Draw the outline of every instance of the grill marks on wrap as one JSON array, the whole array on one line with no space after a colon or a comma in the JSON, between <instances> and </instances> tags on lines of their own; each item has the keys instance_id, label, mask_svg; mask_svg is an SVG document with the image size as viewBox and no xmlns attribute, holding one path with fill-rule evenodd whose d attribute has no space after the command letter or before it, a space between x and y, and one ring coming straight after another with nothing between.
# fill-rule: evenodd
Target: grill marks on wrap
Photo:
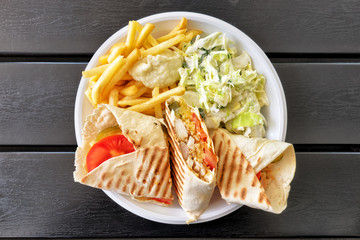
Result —
<instances>
[{"instance_id":1,"label":"grill marks on wrap","mask_svg":"<svg viewBox=\"0 0 360 240\"><path fill-rule=\"evenodd\" d=\"M169 175L165 176L164 174L162 175L159 174L165 171L168 164L169 163L164 161L160 162L159 160L159 165L155 169L154 173L156 174L154 175L160 175L161 177L159 181L164 184L169 182ZM160 187L156 188L155 193L155 195L162 195L162 194L167 188L169 184L167 184L163 187ZM163 155L161 151L157 152L155 152L155 154L159 153L161 158L162 154ZM163 178L167 177L166 178L166 179Z\"/></svg>"},{"instance_id":2,"label":"grill marks on wrap","mask_svg":"<svg viewBox=\"0 0 360 240\"><path fill-rule=\"evenodd\" d=\"M183 203L183 198L182 200L185 174L184 169L187 167L185 162L183 161L182 160L182 154L178 145L170 136L168 139L170 143L171 147L170 148L171 156L170 154L171 162L171 172L172 174L174 187L179 201L179 204L182 205ZM169 129L169 133L176 137L175 132L173 126L170 124L167 124L167 125ZM169 123L170 121L169 117L167 117L171 114L167 107L166 110L167 114L165 114L166 121Z\"/></svg>"},{"instance_id":3,"label":"grill marks on wrap","mask_svg":"<svg viewBox=\"0 0 360 240\"><path fill-rule=\"evenodd\" d=\"M249 162L238 147L234 147L234 143L230 144L230 137L221 132L215 131L211 136L213 140L215 148L215 151L219 157L217 183L222 197L228 201L247 205L246 201L257 201L258 206L264 206L272 207L265 190L258 179L254 170ZM252 196L255 189L258 195ZM260 161L259 157L258 161Z\"/></svg>"},{"instance_id":4,"label":"grill marks on wrap","mask_svg":"<svg viewBox=\"0 0 360 240\"><path fill-rule=\"evenodd\" d=\"M171 146L170 150L171 152L171 168L174 186L177 195L179 200L180 205L182 205L183 188L184 182L184 165L185 163L178 161L179 157L176 157L176 155L180 153L176 152L176 150L179 150L174 146L175 144L171 138L169 138Z\"/></svg>"},{"instance_id":5,"label":"grill marks on wrap","mask_svg":"<svg viewBox=\"0 0 360 240\"><path fill-rule=\"evenodd\" d=\"M255 187L258 181L256 174L254 178L253 178L251 186L254 187Z\"/></svg>"},{"instance_id":6,"label":"grill marks on wrap","mask_svg":"<svg viewBox=\"0 0 360 240\"><path fill-rule=\"evenodd\" d=\"M141 196L146 190L148 188L147 192L151 193L155 196L163 196L165 195L170 196L167 193L171 192L171 183L170 174L165 174L170 172L170 167L168 161L161 161L161 159L168 159L168 149L163 149L157 148L151 152L149 149L145 149L142 164L138 169L136 176L136 180L141 186L138 190L134 195ZM153 191L155 187L155 191Z\"/></svg>"},{"instance_id":7,"label":"grill marks on wrap","mask_svg":"<svg viewBox=\"0 0 360 240\"><path fill-rule=\"evenodd\" d=\"M219 175L218 180L219 178L218 183L220 182L222 186L223 181L224 171L224 169L225 169L223 164L219 164L221 163L219 161L218 168L218 177ZM223 146L223 141L220 141L219 146L219 148L215 150L219 157L222 155L222 151L223 149L222 144ZM214 146L218 146L217 145L214 141ZM217 138L214 140L217 141ZM222 187L221 185L220 187Z\"/></svg>"},{"instance_id":8,"label":"grill marks on wrap","mask_svg":"<svg viewBox=\"0 0 360 240\"><path fill-rule=\"evenodd\" d=\"M224 174L223 177L224 178L223 183L222 185L226 185L221 187L225 187L225 195L227 196L229 195L229 191L231 186L231 178L234 171L230 171L230 174L226 175ZM226 161L229 159L228 157L229 153L230 152L226 151L225 156L226 162L225 160L224 163L224 169L231 169L232 161ZM224 171L222 172L224 173ZM231 166L228 166L229 165Z\"/></svg>"},{"instance_id":9,"label":"grill marks on wrap","mask_svg":"<svg viewBox=\"0 0 360 240\"><path fill-rule=\"evenodd\" d=\"M133 165L132 168L126 166L131 166L131 162L124 165L120 164L111 169L101 169L99 173L100 178L94 177L85 177L81 180L84 182L94 181L96 187L110 190L114 190L123 193L127 193L136 197L151 196L149 197L172 199L171 188L172 183L170 173L169 153L167 148L154 147L156 148L139 150L133 158L141 158L138 165Z\"/></svg>"},{"instance_id":10,"label":"grill marks on wrap","mask_svg":"<svg viewBox=\"0 0 360 240\"><path fill-rule=\"evenodd\" d=\"M231 144L231 140L226 138L222 132L221 137L214 137L214 142L215 150L220 159L218 166L218 185L220 190L225 197L229 197L233 188L234 184L239 184L242 178L243 174L247 174L251 170L251 166L250 166L242 153L240 152L238 148L234 148L230 149L229 147ZM241 190L240 194L241 198L245 198L247 193L246 188ZM239 193L237 190L232 194L237 197ZM225 173L225 170L232 170ZM228 139L225 144L224 139Z\"/></svg>"},{"instance_id":11,"label":"grill marks on wrap","mask_svg":"<svg viewBox=\"0 0 360 240\"><path fill-rule=\"evenodd\" d=\"M244 200L245 200L247 192L247 190L244 186L241 190L241 199Z\"/></svg>"},{"instance_id":12,"label":"grill marks on wrap","mask_svg":"<svg viewBox=\"0 0 360 240\"><path fill-rule=\"evenodd\" d=\"M152 168L152 173L154 174L151 178L150 182L151 182L149 190L149 192L152 192L153 189L156 184L156 180L157 176L156 172L159 167L159 165L162 163L159 161L157 161L154 168ZM156 151L152 153L155 155L156 157ZM147 176L143 179L147 179L148 178L148 174ZM158 190L156 193L157 196L158 192ZM159 188L158 186L157 191ZM152 157L151 158L152 160Z\"/></svg>"}]
</instances>

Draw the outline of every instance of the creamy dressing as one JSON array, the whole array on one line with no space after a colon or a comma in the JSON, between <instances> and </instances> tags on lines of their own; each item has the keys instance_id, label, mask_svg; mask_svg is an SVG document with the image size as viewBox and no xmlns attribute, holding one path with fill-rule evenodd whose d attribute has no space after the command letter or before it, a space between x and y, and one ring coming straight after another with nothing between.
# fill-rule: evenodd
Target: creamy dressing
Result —
<instances>
[{"instance_id":1,"label":"creamy dressing","mask_svg":"<svg viewBox=\"0 0 360 240\"><path fill-rule=\"evenodd\" d=\"M148 88L160 87L161 88L173 85L181 78L177 70L182 67L183 59L182 55L174 51L169 50L165 50L162 52L154 56L153 55L149 55L135 63L133 67L129 71L130 74L135 80L140 81Z\"/></svg>"}]
</instances>

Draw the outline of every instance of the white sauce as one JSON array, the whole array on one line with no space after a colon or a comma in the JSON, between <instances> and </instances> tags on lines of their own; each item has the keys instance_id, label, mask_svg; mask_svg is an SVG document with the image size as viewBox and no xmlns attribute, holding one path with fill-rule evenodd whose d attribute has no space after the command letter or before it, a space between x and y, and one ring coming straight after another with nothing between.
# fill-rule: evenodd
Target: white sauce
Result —
<instances>
[{"instance_id":1,"label":"white sauce","mask_svg":"<svg viewBox=\"0 0 360 240\"><path fill-rule=\"evenodd\" d=\"M180 76L177 70L182 67L183 60L183 56L177 52L173 51L167 49L156 55L149 55L135 63L133 67L129 71L130 74L135 80L140 81L147 87L152 88L157 87L157 86L161 88L173 85L176 81L180 79Z\"/></svg>"}]
</instances>

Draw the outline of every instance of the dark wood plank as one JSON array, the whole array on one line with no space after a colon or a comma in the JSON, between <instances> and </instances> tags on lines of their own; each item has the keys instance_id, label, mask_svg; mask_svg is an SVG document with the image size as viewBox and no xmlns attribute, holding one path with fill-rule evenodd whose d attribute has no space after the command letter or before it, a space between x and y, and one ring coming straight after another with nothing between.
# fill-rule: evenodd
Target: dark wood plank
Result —
<instances>
[{"instance_id":1,"label":"dark wood plank","mask_svg":"<svg viewBox=\"0 0 360 240\"><path fill-rule=\"evenodd\" d=\"M247 34L267 52L296 53L360 53L360 10L358 1L354 0L342 1L331 0L309 1L272 1L270 5L267 0L223 1L210 0L206 1L163 1L159 0L145 1L85 1L59 1L43 0L39 1L7 0L2 0L0 12L0 52L5 53L92 53L112 34L127 24L129 20L137 19L157 13L171 11L195 11L217 17L234 25Z\"/></svg>"},{"instance_id":2,"label":"dark wood plank","mask_svg":"<svg viewBox=\"0 0 360 240\"><path fill-rule=\"evenodd\" d=\"M54 144L63 145L71 145L75 144L74 122L74 111L75 99L77 88L81 78L81 71L85 68L85 64L53 63L0 63L0 77L1 81L0 96L0 112L2 113L0 117L1 145L21 144L42 145Z\"/></svg>"},{"instance_id":3,"label":"dark wood plank","mask_svg":"<svg viewBox=\"0 0 360 240\"><path fill-rule=\"evenodd\" d=\"M282 83L287 100L288 122L287 141L300 144L309 144L313 143L320 144L355 144L360 143L360 135L357 129L360 129L360 90L360 64L356 63L352 64L322 63L308 63L288 64L274 64Z\"/></svg>"},{"instance_id":4,"label":"dark wood plank","mask_svg":"<svg viewBox=\"0 0 360 240\"><path fill-rule=\"evenodd\" d=\"M81 75L81 71L85 68L85 64L64 63L0 63L0 78L1 82L0 95L0 122L0 145L75 145L74 128L74 106L76 93ZM278 63L274 66L278 72L283 85L287 101L288 115L288 122L287 141L297 144L358 144L360 140L360 129L359 125L360 119L360 82L357 78L360 74L360 63L351 64L319 63L315 64L295 63Z\"/></svg>"},{"instance_id":5,"label":"dark wood plank","mask_svg":"<svg viewBox=\"0 0 360 240\"><path fill-rule=\"evenodd\" d=\"M288 207L281 215L277 215L243 207L231 214L215 221L187 226L183 225L167 225L145 220L125 210L113 202L101 191L73 182L72 173L74 169L73 164L74 153L0 153L0 237L54 237L58 238L81 237L214 237L304 237L308 236L321 237L360 237L360 176L357 171L360 167L360 154L319 154L303 153L297 154L297 170L288 202Z\"/></svg>"}]
</instances>

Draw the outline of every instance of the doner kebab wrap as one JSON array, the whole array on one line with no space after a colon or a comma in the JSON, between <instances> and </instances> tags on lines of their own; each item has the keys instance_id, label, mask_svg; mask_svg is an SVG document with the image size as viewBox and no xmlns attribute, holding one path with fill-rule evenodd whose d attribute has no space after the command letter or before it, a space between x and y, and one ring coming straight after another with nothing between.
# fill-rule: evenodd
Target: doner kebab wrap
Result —
<instances>
[{"instance_id":1,"label":"doner kebab wrap","mask_svg":"<svg viewBox=\"0 0 360 240\"><path fill-rule=\"evenodd\" d=\"M92 114L87 117L82 134L82 144L77 148L75 156L75 168L74 177L75 181L93 187L113 191L130 196L134 199L141 201L146 201L166 206L172 203L173 197L171 192L172 184L170 169L169 153L167 136L163 130L162 123L154 117L112 106L112 105L103 104L94 110Z\"/></svg>"},{"instance_id":2,"label":"doner kebab wrap","mask_svg":"<svg viewBox=\"0 0 360 240\"><path fill-rule=\"evenodd\" d=\"M215 151L219 158L217 180L217 184L223 199L230 203L235 203L240 204L270 212L280 214L287 206L287 201L290 189L290 184L295 174L296 164L295 154L293 145L283 142L261 138L250 138L240 135L232 134L223 129L217 129L210 133L215 147Z\"/></svg>"},{"instance_id":3,"label":"doner kebab wrap","mask_svg":"<svg viewBox=\"0 0 360 240\"><path fill-rule=\"evenodd\" d=\"M165 105L166 117L166 121L170 138L171 148L171 162L173 181L180 205L186 213L188 218L187 223L196 221L208 206L216 184L216 168L218 160L215 154L213 144L206 127L197 109L187 105L182 97L174 96L167 100Z\"/></svg>"}]
</instances>

